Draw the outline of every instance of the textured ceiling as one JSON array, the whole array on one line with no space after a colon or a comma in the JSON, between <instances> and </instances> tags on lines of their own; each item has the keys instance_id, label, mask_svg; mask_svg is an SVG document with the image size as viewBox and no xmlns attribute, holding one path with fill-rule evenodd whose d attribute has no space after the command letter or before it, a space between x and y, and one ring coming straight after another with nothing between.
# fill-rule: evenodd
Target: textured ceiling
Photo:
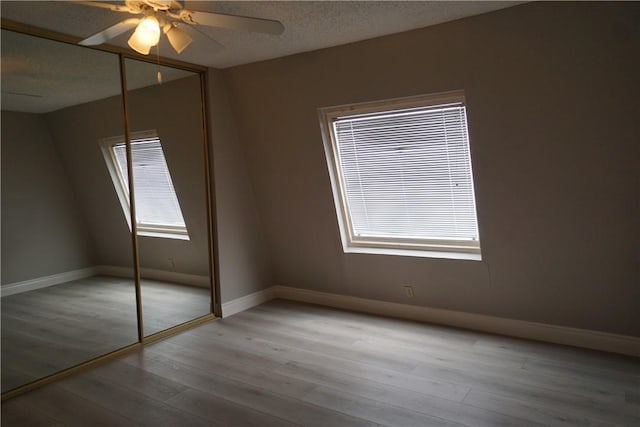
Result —
<instances>
[{"instance_id":1,"label":"textured ceiling","mask_svg":"<svg viewBox=\"0 0 640 427\"><path fill-rule=\"evenodd\" d=\"M187 1L184 6L189 9L274 19L283 22L285 32L278 36L199 26L200 32L191 30L195 42L178 56L163 37L160 47L160 55L210 67L223 68L334 46L423 27L511 6L523 2L498 2L352 1L293 1L289 2L253 1ZM3 31L1 40L2 66L2 110L42 113L116 95L120 87L117 60L113 55L70 45L58 44L39 39ZM84 38L131 16L127 13L122 13L60 1L0 1L0 14L4 18ZM129 90L155 84L157 66L132 60L127 67L127 79ZM163 81L184 77L188 72L162 67ZM109 42L125 48L130 33L126 33ZM222 48L209 41L208 36L220 43Z\"/></svg>"},{"instance_id":2,"label":"textured ceiling","mask_svg":"<svg viewBox=\"0 0 640 427\"><path fill-rule=\"evenodd\" d=\"M160 55L215 68L224 68L343 44L432 25L511 6L523 2L486 2L482 1L460 2L452 1L438 2L416 1L298 1L281 2L256 1L185 1L186 8L191 9L281 20L285 28L284 33L278 36L199 26L202 32L219 42L224 47L218 48L203 35L192 30L194 42L178 57L165 40L160 44ZM87 37L126 18L129 14L57 1L36 2L2 1L0 7L2 17L76 36ZM129 34L124 34L113 40L112 44L125 47Z\"/></svg>"}]
</instances>

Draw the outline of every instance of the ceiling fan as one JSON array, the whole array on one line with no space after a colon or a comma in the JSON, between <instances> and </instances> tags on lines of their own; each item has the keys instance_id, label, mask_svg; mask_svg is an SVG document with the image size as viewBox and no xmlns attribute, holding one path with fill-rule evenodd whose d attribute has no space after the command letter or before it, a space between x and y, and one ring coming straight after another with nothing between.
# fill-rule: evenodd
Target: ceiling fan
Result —
<instances>
[{"instance_id":1,"label":"ceiling fan","mask_svg":"<svg viewBox=\"0 0 640 427\"><path fill-rule=\"evenodd\" d=\"M89 46L101 44L135 27L136 29L128 41L129 46L140 54L148 55L151 48L159 43L161 33L165 34L173 49L179 54L192 42L192 37L187 32L180 28L181 23L194 26L200 25L279 35L285 30L281 22L273 20L201 11L188 10L184 8L184 1L168 0L125 0L124 4L117 4L94 1L83 1L71 2L75 4L96 7L118 12L122 12L143 16L128 18L79 42L82 45Z\"/></svg>"}]
</instances>

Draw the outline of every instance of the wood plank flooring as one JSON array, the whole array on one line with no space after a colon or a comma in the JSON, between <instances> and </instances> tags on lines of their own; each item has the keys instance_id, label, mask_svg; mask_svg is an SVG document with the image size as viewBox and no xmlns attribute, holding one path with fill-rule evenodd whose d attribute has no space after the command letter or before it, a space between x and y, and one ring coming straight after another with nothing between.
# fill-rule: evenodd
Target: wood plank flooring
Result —
<instances>
[{"instance_id":1,"label":"wood plank flooring","mask_svg":"<svg viewBox=\"0 0 640 427\"><path fill-rule=\"evenodd\" d=\"M1 354L2 358L1 379L3 392L98 356L137 342L137 323L133 280L114 277L97 276L1 298ZM199 288L143 279L142 286L143 318L146 336L209 313L210 300L208 289Z\"/></svg>"},{"instance_id":2,"label":"wood plank flooring","mask_svg":"<svg viewBox=\"0 0 640 427\"><path fill-rule=\"evenodd\" d=\"M286 301L276 300L223 320L214 321L150 345L107 364L2 403L2 426L83 426L92 425L213 426L493 426L640 426L640 359L485 334Z\"/></svg>"}]
</instances>

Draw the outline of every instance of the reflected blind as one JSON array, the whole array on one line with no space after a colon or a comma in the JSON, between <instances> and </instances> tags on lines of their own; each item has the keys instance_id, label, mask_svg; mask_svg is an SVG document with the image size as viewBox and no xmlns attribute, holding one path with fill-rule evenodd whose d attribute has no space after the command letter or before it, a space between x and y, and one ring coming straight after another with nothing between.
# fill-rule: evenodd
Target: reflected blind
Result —
<instances>
[{"instance_id":1,"label":"reflected blind","mask_svg":"<svg viewBox=\"0 0 640 427\"><path fill-rule=\"evenodd\" d=\"M478 235L465 108L463 104L449 104L433 107L425 107L354 116L334 118L333 127L344 196L354 237L370 237L400 239L478 241Z\"/></svg>"},{"instance_id":2,"label":"reflected blind","mask_svg":"<svg viewBox=\"0 0 640 427\"><path fill-rule=\"evenodd\" d=\"M132 160L136 208L137 224L183 227L186 227L175 192L159 138L150 138L133 140L131 145L132 151ZM120 171L127 189L128 181L126 162L126 147L123 143L113 147Z\"/></svg>"}]
</instances>

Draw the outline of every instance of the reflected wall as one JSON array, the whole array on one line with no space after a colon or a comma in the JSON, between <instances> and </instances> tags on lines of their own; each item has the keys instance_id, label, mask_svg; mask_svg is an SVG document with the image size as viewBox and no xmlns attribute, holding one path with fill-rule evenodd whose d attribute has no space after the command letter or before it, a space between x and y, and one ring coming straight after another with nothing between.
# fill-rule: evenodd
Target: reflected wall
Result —
<instances>
[{"instance_id":1,"label":"reflected wall","mask_svg":"<svg viewBox=\"0 0 640 427\"><path fill-rule=\"evenodd\" d=\"M199 74L130 59L125 59L125 66L128 91L127 95L129 124L133 150L133 170L136 211L138 218L138 240L144 332L145 336L207 314L211 309L207 216L207 205L202 104ZM157 81L158 71L162 77L163 84ZM161 296L170 295L170 299Z\"/></svg>"}]
</instances>

